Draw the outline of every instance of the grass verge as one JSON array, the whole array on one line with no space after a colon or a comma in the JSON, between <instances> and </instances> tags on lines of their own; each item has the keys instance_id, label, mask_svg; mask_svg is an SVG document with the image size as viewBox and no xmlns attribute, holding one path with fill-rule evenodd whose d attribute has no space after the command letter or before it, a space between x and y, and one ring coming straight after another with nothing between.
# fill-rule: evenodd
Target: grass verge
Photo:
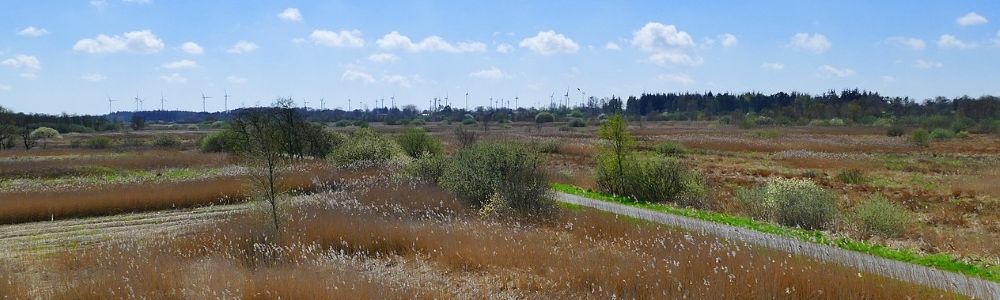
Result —
<instances>
[{"instance_id":1,"label":"grass verge","mask_svg":"<svg viewBox=\"0 0 1000 300\"><path fill-rule=\"evenodd\" d=\"M611 202L622 204L634 207L682 216L759 231L809 242L832 246L847 250L865 253L884 258L934 268L940 270L954 272L995 282L1000 282L1000 278L997 274L995 267L967 263L954 256L945 253L929 255L920 254L908 249L896 249L844 237L832 238L820 231L784 227L769 223L760 222L747 218L738 217L690 208L681 208L658 204L654 204L623 197L618 197L563 184L552 184L553 189L560 192Z\"/></svg>"}]
</instances>

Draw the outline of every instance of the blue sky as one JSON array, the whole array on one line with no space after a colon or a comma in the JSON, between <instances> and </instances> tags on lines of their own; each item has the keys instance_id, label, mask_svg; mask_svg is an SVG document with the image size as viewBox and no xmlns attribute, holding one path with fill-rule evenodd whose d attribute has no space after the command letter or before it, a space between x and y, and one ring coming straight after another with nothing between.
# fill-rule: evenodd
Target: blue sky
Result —
<instances>
[{"instance_id":1,"label":"blue sky","mask_svg":"<svg viewBox=\"0 0 1000 300\"><path fill-rule=\"evenodd\" d=\"M182 1L148 0L41 1L3 0L0 4L0 105L22 112L101 114L109 112L108 95L114 111L136 110L135 94L144 99L143 110L160 109L162 95L164 108L201 111L204 91L207 111L224 110L224 92L229 94L228 108L268 104L277 97L292 97L299 104L319 109L321 97L327 108L373 106L376 99L395 97L397 105L413 104L426 109L431 98L448 96L455 107L465 107L465 93L469 92L469 107L488 105L489 98L518 101L521 106L546 105L553 92L557 101L568 91L575 104L583 95L600 97L637 95L645 92L762 92L795 91L818 94L831 89L857 88L921 100L937 96L1000 95L1000 1L567 1Z\"/></svg>"}]
</instances>

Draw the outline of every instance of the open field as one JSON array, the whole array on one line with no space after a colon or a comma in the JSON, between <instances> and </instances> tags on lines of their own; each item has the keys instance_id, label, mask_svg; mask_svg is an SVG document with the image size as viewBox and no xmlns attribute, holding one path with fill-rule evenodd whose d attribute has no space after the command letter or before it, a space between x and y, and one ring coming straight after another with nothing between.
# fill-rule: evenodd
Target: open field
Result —
<instances>
[{"instance_id":1,"label":"open field","mask_svg":"<svg viewBox=\"0 0 1000 300\"><path fill-rule=\"evenodd\" d=\"M51 299L153 295L159 298L395 298L641 298L824 298L845 299L926 298L939 296L939 292L804 258L585 209L564 209L558 218L547 224L529 224L483 219L438 187L379 176L344 182L340 190L296 197L297 207L289 212L289 225L279 234L245 210L222 213L215 222L195 224L176 230L181 234L151 236L149 231L138 231L98 244L67 252L25 258L1 263L0 293L23 297L38 297Z\"/></svg>"},{"instance_id":2,"label":"open field","mask_svg":"<svg viewBox=\"0 0 1000 300\"><path fill-rule=\"evenodd\" d=\"M26 298L58 298L156 295L160 298L273 298L277 295L294 298L609 298L831 298L866 299L939 297L940 291L883 278L836 265L584 209L564 207L556 220L539 225L483 218L440 188L387 175L399 170L345 170L317 160L295 165L287 181L300 194L285 214L289 223L279 234L262 222L256 204L246 204L245 169L227 155L200 153L192 145L204 132L179 132L185 142L173 149L149 146L100 150L69 148L69 140L32 151L0 151L0 223L5 223L0 262L0 293ZM866 239L872 243L930 254L947 253L987 269L1000 265L1000 216L998 212L1000 161L996 153L1000 136L983 135L932 143L930 147L913 146L905 137L886 138L882 129L870 127L809 127L744 129L707 122L645 123L643 128L630 127L640 150L653 151L662 140L678 141L690 150L677 159L706 176L710 187L703 208L732 215L745 215L735 196L737 189L763 183L773 177L808 178L835 192L842 212L876 192L905 208L914 217L902 236L886 238L864 236L845 219L824 234ZM593 173L597 126L562 131L550 123L539 131L533 123L516 123L507 128L475 129L481 137L496 135L554 145L545 166L550 180L596 190ZM451 124L426 124L429 134L443 140L449 152L459 148ZM865 177L861 183L843 183L836 178L842 170L859 170ZM402 127L374 124L376 130L389 133L402 131ZM134 274L163 274L156 278ZM354 127L333 129L346 133Z\"/></svg>"}]
</instances>

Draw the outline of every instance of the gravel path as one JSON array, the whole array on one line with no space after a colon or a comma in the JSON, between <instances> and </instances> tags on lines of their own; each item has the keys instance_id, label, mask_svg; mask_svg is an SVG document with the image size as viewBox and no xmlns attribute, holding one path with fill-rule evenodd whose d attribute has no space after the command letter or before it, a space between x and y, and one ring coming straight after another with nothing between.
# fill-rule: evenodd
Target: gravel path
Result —
<instances>
[{"instance_id":1,"label":"gravel path","mask_svg":"<svg viewBox=\"0 0 1000 300\"><path fill-rule=\"evenodd\" d=\"M693 231L714 235L735 241L744 242L798 255L815 258L823 261L841 264L864 272L904 281L928 286L981 299L1000 299L1000 284L955 273L943 271L842 249L759 232L747 229L658 212L557 192L557 200L568 203L585 206L613 213L682 228Z\"/></svg>"}]
</instances>

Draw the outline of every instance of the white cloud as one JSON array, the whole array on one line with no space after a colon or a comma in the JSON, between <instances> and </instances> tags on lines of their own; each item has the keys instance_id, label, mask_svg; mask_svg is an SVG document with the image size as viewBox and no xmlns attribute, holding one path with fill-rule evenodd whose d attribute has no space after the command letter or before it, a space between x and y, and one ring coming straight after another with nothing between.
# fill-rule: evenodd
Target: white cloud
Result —
<instances>
[{"instance_id":1,"label":"white cloud","mask_svg":"<svg viewBox=\"0 0 1000 300\"><path fill-rule=\"evenodd\" d=\"M689 34L682 31L678 31L674 25L666 25L656 22L648 22L645 26L638 30L633 32L633 36L632 45L639 47L642 50L650 52L657 52L671 50L676 50L680 48L690 48L696 46Z\"/></svg>"},{"instance_id":2,"label":"white cloud","mask_svg":"<svg viewBox=\"0 0 1000 300\"><path fill-rule=\"evenodd\" d=\"M242 40L237 42L234 46L226 50L227 53L238 54L247 53L255 50L259 48L259 46L252 42Z\"/></svg>"},{"instance_id":3,"label":"white cloud","mask_svg":"<svg viewBox=\"0 0 1000 300\"><path fill-rule=\"evenodd\" d=\"M372 75L366 73L361 71L353 70L346 70L342 75L342 80L347 81L352 81L366 83L374 83L375 81Z\"/></svg>"},{"instance_id":4,"label":"white cloud","mask_svg":"<svg viewBox=\"0 0 1000 300\"><path fill-rule=\"evenodd\" d=\"M561 53L576 53L579 49L579 45L571 39L561 34L557 34L552 30L540 32L534 37L523 39L519 44L520 47L527 48L539 54L546 55Z\"/></svg>"},{"instance_id":5,"label":"white cloud","mask_svg":"<svg viewBox=\"0 0 1000 300\"><path fill-rule=\"evenodd\" d=\"M182 43L181 49L185 52L189 54L191 54L198 55L203 53L204 51L203 47L202 47L196 43L192 42L187 42L183 44Z\"/></svg>"},{"instance_id":6,"label":"white cloud","mask_svg":"<svg viewBox=\"0 0 1000 300\"><path fill-rule=\"evenodd\" d=\"M325 30L314 30L309 37L315 44L331 47L347 47L358 48L364 46L365 42L361 37L362 33L357 30L342 30L338 33L333 31Z\"/></svg>"},{"instance_id":7,"label":"white cloud","mask_svg":"<svg viewBox=\"0 0 1000 300\"><path fill-rule=\"evenodd\" d=\"M80 79L88 81L96 82L103 81L107 78L106 77L98 72L87 74L86 74L80 77Z\"/></svg>"},{"instance_id":8,"label":"white cloud","mask_svg":"<svg viewBox=\"0 0 1000 300\"><path fill-rule=\"evenodd\" d=\"M50 33L45 29L39 29L32 26L30 26L16 33L18 35L36 37L44 35Z\"/></svg>"},{"instance_id":9,"label":"white cloud","mask_svg":"<svg viewBox=\"0 0 1000 300\"><path fill-rule=\"evenodd\" d=\"M240 77L235 75L228 75L226 79L228 83L240 84L245 83L247 82L247 78Z\"/></svg>"},{"instance_id":10,"label":"white cloud","mask_svg":"<svg viewBox=\"0 0 1000 300\"><path fill-rule=\"evenodd\" d=\"M103 10L106 5L107 4L105 0L91 0L93 1L89 1L89 4L99 9L99 10Z\"/></svg>"},{"instance_id":11,"label":"white cloud","mask_svg":"<svg viewBox=\"0 0 1000 300\"><path fill-rule=\"evenodd\" d=\"M803 49L812 51L818 53L822 53L829 49L832 45L832 44L824 35L817 33L811 36L807 33L796 33L791 39L790 46L795 49Z\"/></svg>"},{"instance_id":12,"label":"white cloud","mask_svg":"<svg viewBox=\"0 0 1000 300\"><path fill-rule=\"evenodd\" d=\"M491 67L491 69L486 69L470 73L469 77L481 78L486 79L503 79L507 75L499 69L495 67Z\"/></svg>"},{"instance_id":13,"label":"white cloud","mask_svg":"<svg viewBox=\"0 0 1000 300\"><path fill-rule=\"evenodd\" d=\"M667 51L652 54L649 58L650 61L656 64L661 65L671 64L676 65L684 65L695 66L699 65L703 63L703 59L699 57L693 59L690 55L679 52L675 52Z\"/></svg>"},{"instance_id":14,"label":"white cloud","mask_svg":"<svg viewBox=\"0 0 1000 300\"><path fill-rule=\"evenodd\" d=\"M302 16L297 8L287 8L282 12L276 15L280 18L288 21L295 22L301 21L303 20Z\"/></svg>"},{"instance_id":15,"label":"white cloud","mask_svg":"<svg viewBox=\"0 0 1000 300\"><path fill-rule=\"evenodd\" d=\"M604 49L609 50L620 51L621 49L621 48L617 43L613 42L609 42L605 45Z\"/></svg>"},{"instance_id":16,"label":"white cloud","mask_svg":"<svg viewBox=\"0 0 1000 300\"><path fill-rule=\"evenodd\" d=\"M721 40L721 42L722 46L726 48L730 48L737 45L738 44L738 40L736 36L735 36L731 34L727 33L718 36L719 40Z\"/></svg>"},{"instance_id":17,"label":"white cloud","mask_svg":"<svg viewBox=\"0 0 1000 300\"><path fill-rule=\"evenodd\" d=\"M376 41L376 44L383 49L391 51L396 51L421 52L425 51L429 52L438 51L453 53L480 52L486 51L486 44L479 42L460 42L454 45L438 36L430 36L425 38L418 43L413 43L409 37L400 34L395 30Z\"/></svg>"},{"instance_id":18,"label":"white cloud","mask_svg":"<svg viewBox=\"0 0 1000 300\"><path fill-rule=\"evenodd\" d=\"M385 63L394 62L400 59L397 55L390 53L376 53L368 56L368 60L374 62L381 63Z\"/></svg>"},{"instance_id":19,"label":"white cloud","mask_svg":"<svg viewBox=\"0 0 1000 300\"><path fill-rule=\"evenodd\" d=\"M761 68L773 70L783 70L785 67L785 65L780 63L763 63L761 66Z\"/></svg>"},{"instance_id":20,"label":"white cloud","mask_svg":"<svg viewBox=\"0 0 1000 300\"><path fill-rule=\"evenodd\" d=\"M986 18L974 12L969 13L956 19L956 23L962 26L969 26L986 24L988 21Z\"/></svg>"},{"instance_id":21,"label":"white cloud","mask_svg":"<svg viewBox=\"0 0 1000 300\"><path fill-rule=\"evenodd\" d=\"M185 59L181 60L165 63L161 66L168 69L194 68L198 67L198 66L197 62L190 60Z\"/></svg>"},{"instance_id":22,"label":"white cloud","mask_svg":"<svg viewBox=\"0 0 1000 300\"><path fill-rule=\"evenodd\" d=\"M886 76L881 76L881 80L882 78L883 82L887 82L886 83L896 82L896 78L895 78L892 76L884 75Z\"/></svg>"},{"instance_id":23,"label":"white cloud","mask_svg":"<svg viewBox=\"0 0 1000 300\"><path fill-rule=\"evenodd\" d=\"M820 67L819 66L819 70L824 73L829 75L833 75L839 77L847 77L852 76L856 74L854 70L848 69L839 69L828 65L824 65Z\"/></svg>"},{"instance_id":24,"label":"white cloud","mask_svg":"<svg viewBox=\"0 0 1000 300\"><path fill-rule=\"evenodd\" d=\"M914 65L915 67L923 69L939 68L943 67L943 63L939 62L930 61L926 61L921 59L922 60L917 60Z\"/></svg>"},{"instance_id":25,"label":"white cloud","mask_svg":"<svg viewBox=\"0 0 1000 300\"><path fill-rule=\"evenodd\" d=\"M959 39L952 35L945 34L940 37L937 43L940 48L947 48L966 49L970 49L976 47L976 45L972 43L967 43L963 41L959 40Z\"/></svg>"},{"instance_id":26,"label":"white cloud","mask_svg":"<svg viewBox=\"0 0 1000 300\"><path fill-rule=\"evenodd\" d=\"M160 52L164 47L164 43L149 30L127 32L122 36L117 35L109 36L101 34L94 39L87 38L79 40L73 47L74 51L88 53L92 54L97 53L113 53L122 52L150 54Z\"/></svg>"},{"instance_id":27,"label":"white cloud","mask_svg":"<svg viewBox=\"0 0 1000 300\"><path fill-rule=\"evenodd\" d=\"M37 57L21 54L17 54L14 58L10 58L2 61L0 64L11 67L11 68L23 70L22 77L27 78L35 78L37 77L36 73L41 69L41 64Z\"/></svg>"},{"instance_id":28,"label":"white cloud","mask_svg":"<svg viewBox=\"0 0 1000 300\"><path fill-rule=\"evenodd\" d=\"M12 89L11 88L9 85L1 84L0 85L0 90L8 91Z\"/></svg>"},{"instance_id":29,"label":"white cloud","mask_svg":"<svg viewBox=\"0 0 1000 300\"><path fill-rule=\"evenodd\" d=\"M187 79L176 73L175 73L168 76L160 76L159 78L164 81L170 83L186 83Z\"/></svg>"},{"instance_id":30,"label":"white cloud","mask_svg":"<svg viewBox=\"0 0 1000 300\"><path fill-rule=\"evenodd\" d=\"M411 87L410 80L404 76L400 75L382 75L381 81L391 84L394 84L404 88L408 88Z\"/></svg>"},{"instance_id":31,"label":"white cloud","mask_svg":"<svg viewBox=\"0 0 1000 300\"><path fill-rule=\"evenodd\" d=\"M663 81L674 82L679 83L683 85L691 85L696 83L696 81L686 74L662 74L658 76L657 75L656 80Z\"/></svg>"},{"instance_id":32,"label":"white cloud","mask_svg":"<svg viewBox=\"0 0 1000 300\"><path fill-rule=\"evenodd\" d=\"M507 53L513 52L515 49L512 45L504 43L502 43L496 47L496 51L500 53L506 54Z\"/></svg>"},{"instance_id":33,"label":"white cloud","mask_svg":"<svg viewBox=\"0 0 1000 300\"><path fill-rule=\"evenodd\" d=\"M889 41L893 43L907 47L913 50L921 50L925 48L926 44L922 39L915 38L901 37L889 37Z\"/></svg>"}]
</instances>

